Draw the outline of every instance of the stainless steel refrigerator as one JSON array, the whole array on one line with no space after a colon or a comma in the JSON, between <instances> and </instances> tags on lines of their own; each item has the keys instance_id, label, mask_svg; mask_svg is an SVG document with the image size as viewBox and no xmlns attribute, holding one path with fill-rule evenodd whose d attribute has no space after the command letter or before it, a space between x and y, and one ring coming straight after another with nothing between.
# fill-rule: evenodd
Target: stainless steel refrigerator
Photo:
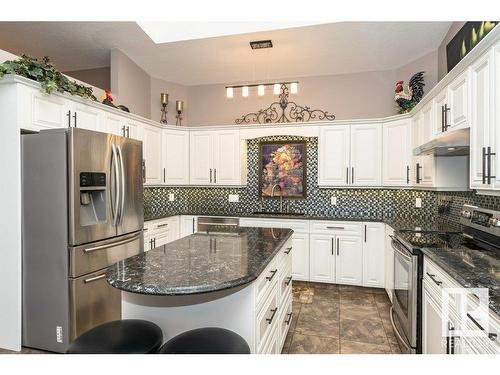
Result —
<instances>
[{"instance_id":1,"label":"stainless steel refrigerator","mask_svg":"<svg viewBox=\"0 0 500 375\"><path fill-rule=\"evenodd\" d=\"M24 346L59 352L65 352L70 342L87 330L104 322L121 318L121 293L109 285L105 279L106 268L118 261L143 251L143 211L142 142L110 134L74 128L41 131L41 133L22 135L22 183L23 305L22 334Z\"/></svg>"}]
</instances>

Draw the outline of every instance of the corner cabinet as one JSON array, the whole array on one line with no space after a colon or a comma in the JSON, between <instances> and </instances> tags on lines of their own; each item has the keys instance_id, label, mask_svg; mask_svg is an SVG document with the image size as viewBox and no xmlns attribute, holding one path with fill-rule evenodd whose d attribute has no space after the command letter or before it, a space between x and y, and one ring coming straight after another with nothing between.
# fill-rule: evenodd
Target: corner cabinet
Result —
<instances>
[{"instance_id":1,"label":"corner cabinet","mask_svg":"<svg viewBox=\"0 0 500 375\"><path fill-rule=\"evenodd\" d=\"M411 119L401 119L388 122L383 124L383 137L384 141L383 154L383 186L411 186L411 181L412 145L411 134L412 136Z\"/></svg>"},{"instance_id":2,"label":"corner cabinet","mask_svg":"<svg viewBox=\"0 0 500 375\"><path fill-rule=\"evenodd\" d=\"M161 179L163 184L170 185L189 185L189 131L185 130L178 130L164 129L162 132L162 174Z\"/></svg>"},{"instance_id":3,"label":"corner cabinet","mask_svg":"<svg viewBox=\"0 0 500 375\"><path fill-rule=\"evenodd\" d=\"M242 167L246 158L246 149L244 146L244 141L240 141L239 130L221 130L211 131L190 131L190 184L204 186L240 186L246 184L246 169Z\"/></svg>"},{"instance_id":4,"label":"corner cabinet","mask_svg":"<svg viewBox=\"0 0 500 375\"><path fill-rule=\"evenodd\" d=\"M382 132L380 124L354 124L352 125L343 125L325 126L320 129L319 141L318 182L319 186L380 186L382 170Z\"/></svg>"}]
</instances>

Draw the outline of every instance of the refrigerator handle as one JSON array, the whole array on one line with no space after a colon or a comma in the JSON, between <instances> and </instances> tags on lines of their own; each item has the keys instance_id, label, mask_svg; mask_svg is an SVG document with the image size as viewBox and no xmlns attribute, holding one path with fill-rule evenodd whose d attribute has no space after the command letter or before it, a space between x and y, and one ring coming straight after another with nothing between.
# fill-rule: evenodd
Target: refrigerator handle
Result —
<instances>
[{"instance_id":1,"label":"refrigerator handle","mask_svg":"<svg viewBox=\"0 0 500 375\"><path fill-rule=\"evenodd\" d=\"M117 148L119 157L121 174L120 172L120 186L121 192L120 197L121 197L119 217L118 220L118 224L121 224L123 220L123 214L125 203L125 169L123 159L122 151L120 146L118 144Z\"/></svg>"},{"instance_id":2,"label":"refrigerator handle","mask_svg":"<svg viewBox=\"0 0 500 375\"><path fill-rule=\"evenodd\" d=\"M114 208L112 205L113 226L117 226L118 222L118 213L120 201L120 192L119 183L120 185L119 179L120 181L118 166L118 158L117 149L115 144L111 144L112 152L112 160L111 164L113 171L115 181L114 190L111 194L113 197Z\"/></svg>"}]
</instances>

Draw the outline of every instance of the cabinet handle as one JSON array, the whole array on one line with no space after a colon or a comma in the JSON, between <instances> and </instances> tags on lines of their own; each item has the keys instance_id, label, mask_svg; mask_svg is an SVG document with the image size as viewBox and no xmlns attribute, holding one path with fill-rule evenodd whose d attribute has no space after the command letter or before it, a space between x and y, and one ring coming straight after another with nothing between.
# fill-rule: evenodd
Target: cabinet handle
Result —
<instances>
[{"instance_id":1,"label":"cabinet handle","mask_svg":"<svg viewBox=\"0 0 500 375\"><path fill-rule=\"evenodd\" d=\"M420 169L423 167L419 164L421 163L416 163L416 183L418 184L421 182Z\"/></svg>"},{"instance_id":2,"label":"cabinet handle","mask_svg":"<svg viewBox=\"0 0 500 375\"><path fill-rule=\"evenodd\" d=\"M158 225L157 224L157 228L159 228L163 227L168 226L168 223L163 223Z\"/></svg>"},{"instance_id":3,"label":"cabinet handle","mask_svg":"<svg viewBox=\"0 0 500 375\"><path fill-rule=\"evenodd\" d=\"M216 169L214 169L214 170L214 183L217 183L217 179L216 176L217 178Z\"/></svg>"},{"instance_id":4,"label":"cabinet handle","mask_svg":"<svg viewBox=\"0 0 500 375\"><path fill-rule=\"evenodd\" d=\"M444 106L441 106L441 131L443 132L445 131L444 126Z\"/></svg>"},{"instance_id":5,"label":"cabinet handle","mask_svg":"<svg viewBox=\"0 0 500 375\"><path fill-rule=\"evenodd\" d=\"M121 129L122 129L122 135L124 138L126 133L125 132L125 128L126 128L124 124Z\"/></svg>"},{"instance_id":6,"label":"cabinet handle","mask_svg":"<svg viewBox=\"0 0 500 375\"><path fill-rule=\"evenodd\" d=\"M340 245L339 238L337 238L337 256L339 256L340 249Z\"/></svg>"},{"instance_id":7,"label":"cabinet handle","mask_svg":"<svg viewBox=\"0 0 500 375\"><path fill-rule=\"evenodd\" d=\"M431 274L427 272L426 273L430 278L433 282L439 286L443 283L442 282L436 279L435 280L435 275L433 274Z\"/></svg>"},{"instance_id":8,"label":"cabinet handle","mask_svg":"<svg viewBox=\"0 0 500 375\"><path fill-rule=\"evenodd\" d=\"M293 247L291 247L287 248L284 252L285 254L289 254L291 252L292 248Z\"/></svg>"},{"instance_id":9,"label":"cabinet handle","mask_svg":"<svg viewBox=\"0 0 500 375\"><path fill-rule=\"evenodd\" d=\"M129 138L130 137L129 134L129 126L127 126L126 133L126 137Z\"/></svg>"},{"instance_id":10,"label":"cabinet handle","mask_svg":"<svg viewBox=\"0 0 500 375\"><path fill-rule=\"evenodd\" d=\"M77 112L75 111L73 115L74 122L74 126L76 129L77 125Z\"/></svg>"},{"instance_id":11,"label":"cabinet handle","mask_svg":"<svg viewBox=\"0 0 500 375\"><path fill-rule=\"evenodd\" d=\"M349 182L349 169L347 166L346 171L346 183L348 186Z\"/></svg>"},{"instance_id":12,"label":"cabinet handle","mask_svg":"<svg viewBox=\"0 0 500 375\"><path fill-rule=\"evenodd\" d=\"M491 184L491 178L496 178L496 176L492 176L491 173L491 157L492 155L496 155L496 153L491 152L491 148L492 147L488 146L487 151L487 183L490 184Z\"/></svg>"},{"instance_id":13,"label":"cabinet handle","mask_svg":"<svg viewBox=\"0 0 500 375\"><path fill-rule=\"evenodd\" d=\"M448 333L446 339L446 354L454 354L454 338L453 334L454 328L451 323L452 322L448 322Z\"/></svg>"},{"instance_id":14,"label":"cabinet handle","mask_svg":"<svg viewBox=\"0 0 500 375\"><path fill-rule=\"evenodd\" d=\"M364 228L364 241L366 244L367 240L367 226L365 223Z\"/></svg>"},{"instance_id":15,"label":"cabinet handle","mask_svg":"<svg viewBox=\"0 0 500 375\"><path fill-rule=\"evenodd\" d=\"M212 169L210 168L209 172L210 170L210 183L212 183Z\"/></svg>"},{"instance_id":16,"label":"cabinet handle","mask_svg":"<svg viewBox=\"0 0 500 375\"><path fill-rule=\"evenodd\" d=\"M292 279L292 276L289 276L287 279L287 281L285 281L285 285L287 286L291 283Z\"/></svg>"},{"instance_id":17,"label":"cabinet handle","mask_svg":"<svg viewBox=\"0 0 500 375\"><path fill-rule=\"evenodd\" d=\"M332 236L331 241L331 254L333 257L334 253L334 239Z\"/></svg>"},{"instance_id":18,"label":"cabinet handle","mask_svg":"<svg viewBox=\"0 0 500 375\"><path fill-rule=\"evenodd\" d=\"M467 316L481 331L485 331L485 330L473 316L468 313L467 312ZM498 336L496 333L488 333L488 338L492 341L496 341L496 340Z\"/></svg>"},{"instance_id":19,"label":"cabinet handle","mask_svg":"<svg viewBox=\"0 0 500 375\"><path fill-rule=\"evenodd\" d=\"M486 149L484 146L482 149L482 184L485 184L486 182Z\"/></svg>"},{"instance_id":20,"label":"cabinet handle","mask_svg":"<svg viewBox=\"0 0 500 375\"><path fill-rule=\"evenodd\" d=\"M278 270L276 269L272 271L270 271L271 275L272 276L268 276L265 278L269 281L271 281L274 277L276 274Z\"/></svg>"},{"instance_id":21,"label":"cabinet handle","mask_svg":"<svg viewBox=\"0 0 500 375\"><path fill-rule=\"evenodd\" d=\"M192 221L192 232L195 233L195 218L193 218Z\"/></svg>"},{"instance_id":22,"label":"cabinet handle","mask_svg":"<svg viewBox=\"0 0 500 375\"><path fill-rule=\"evenodd\" d=\"M163 168L163 181L165 184L166 180L166 168Z\"/></svg>"},{"instance_id":23,"label":"cabinet handle","mask_svg":"<svg viewBox=\"0 0 500 375\"><path fill-rule=\"evenodd\" d=\"M156 247L156 238L153 238L153 245L155 249Z\"/></svg>"},{"instance_id":24,"label":"cabinet handle","mask_svg":"<svg viewBox=\"0 0 500 375\"><path fill-rule=\"evenodd\" d=\"M407 179L407 184L411 183L410 182L410 169L409 165L407 165L406 170L407 177L406 181Z\"/></svg>"},{"instance_id":25,"label":"cabinet handle","mask_svg":"<svg viewBox=\"0 0 500 375\"><path fill-rule=\"evenodd\" d=\"M293 313L294 312L289 312L291 313L287 314L288 316L287 320L285 320L286 325L289 325L292 319Z\"/></svg>"},{"instance_id":26,"label":"cabinet handle","mask_svg":"<svg viewBox=\"0 0 500 375\"><path fill-rule=\"evenodd\" d=\"M278 307L275 308L270 310L272 313L271 317L270 318L266 318L266 321L269 323L267 324L271 324L275 316L277 311L278 311Z\"/></svg>"},{"instance_id":27,"label":"cabinet handle","mask_svg":"<svg viewBox=\"0 0 500 375\"><path fill-rule=\"evenodd\" d=\"M448 113L450 110L450 109L446 103L444 106L443 113L444 111L444 121L443 128L444 126L444 131L448 131L446 130L451 126L449 125L448 124Z\"/></svg>"},{"instance_id":28,"label":"cabinet handle","mask_svg":"<svg viewBox=\"0 0 500 375\"><path fill-rule=\"evenodd\" d=\"M351 182L353 185L354 183L354 167L352 167Z\"/></svg>"},{"instance_id":29,"label":"cabinet handle","mask_svg":"<svg viewBox=\"0 0 500 375\"><path fill-rule=\"evenodd\" d=\"M71 126L71 110L68 110L67 116L68 118L68 128L72 127Z\"/></svg>"},{"instance_id":30,"label":"cabinet handle","mask_svg":"<svg viewBox=\"0 0 500 375\"><path fill-rule=\"evenodd\" d=\"M146 161L147 160L143 159L142 166L143 182L144 184L146 181Z\"/></svg>"},{"instance_id":31,"label":"cabinet handle","mask_svg":"<svg viewBox=\"0 0 500 375\"><path fill-rule=\"evenodd\" d=\"M336 226L327 226L326 229L342 230L346 229L344 227Z\"/></svg>"}]
</instances>

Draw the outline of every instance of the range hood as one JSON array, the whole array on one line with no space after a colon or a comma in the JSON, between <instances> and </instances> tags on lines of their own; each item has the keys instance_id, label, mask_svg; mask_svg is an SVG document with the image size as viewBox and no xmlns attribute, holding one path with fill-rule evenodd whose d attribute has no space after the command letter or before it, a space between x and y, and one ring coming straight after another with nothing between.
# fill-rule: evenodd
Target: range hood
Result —
<instances>
[{"instance_id":1,"label":"range hood","mask_svg":"<svg viewBox=\"0 0 500 375\"><path fill-rule=\"evenodd\" d=\"M470 128L465 128L444 132L436 138L414 149L414 155L418 156L423 155L448 156L460 156L469 155L470 151Z\"/></svg>"}]
</instances>

